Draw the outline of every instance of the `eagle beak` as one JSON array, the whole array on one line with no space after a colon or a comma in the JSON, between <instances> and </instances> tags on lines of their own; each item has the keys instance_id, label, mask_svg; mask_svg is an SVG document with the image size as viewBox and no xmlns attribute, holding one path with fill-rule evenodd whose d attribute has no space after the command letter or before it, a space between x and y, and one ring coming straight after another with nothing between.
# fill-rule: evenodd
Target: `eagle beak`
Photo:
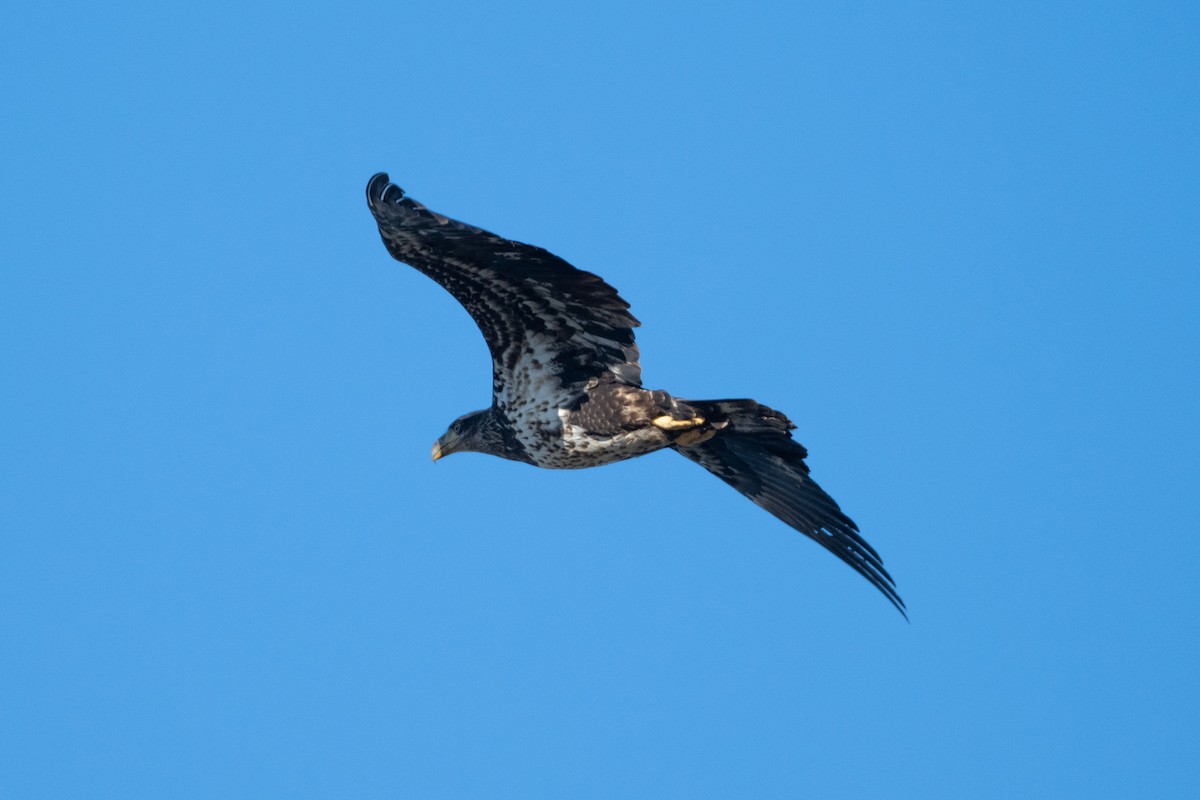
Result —
<instances>
[{"instance_id":1,"label":"eagle beak","mask_svg":"<svg viewBox=\"0 0 1200 800\"><path fill-rule=\"evenodd\" d=\"M448 431L433 444L431 455L434 462L436 462L441 458L455 452L460 437Z\"/></svg>"}]
</instances>

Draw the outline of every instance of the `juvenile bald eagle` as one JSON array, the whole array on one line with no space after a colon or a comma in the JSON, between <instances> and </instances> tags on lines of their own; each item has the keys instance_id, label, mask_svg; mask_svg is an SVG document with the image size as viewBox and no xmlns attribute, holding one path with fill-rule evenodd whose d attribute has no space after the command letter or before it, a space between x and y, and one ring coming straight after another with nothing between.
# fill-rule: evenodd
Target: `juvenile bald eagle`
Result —
<instances>
[{"instance_id":1,"label":"juvenile bald eagle","mask_svg":"<svg viewBox=\"0 0 1200 800\"><path fill-rule=\"evenodd\" d=\"M906 616L905 607L877 553L861 536L856 525L809 476L805 448L790 437L794 424L783 414L749 399L699 401L678 399L663 391L643 389L633 329L639 324L615 289L594 274L579 270L542 248L510 240L427 210L379 173L367 185L367 201L390 255L416 268L440 284L466 308L485 336L493 364L493 395L490 407L458 417L432 447L434 460L459 451L481 452L546 468L581 468L601 465L669 448L691 459L795 529L817 541L868 580Z\"/></svg>"}]
</instances>

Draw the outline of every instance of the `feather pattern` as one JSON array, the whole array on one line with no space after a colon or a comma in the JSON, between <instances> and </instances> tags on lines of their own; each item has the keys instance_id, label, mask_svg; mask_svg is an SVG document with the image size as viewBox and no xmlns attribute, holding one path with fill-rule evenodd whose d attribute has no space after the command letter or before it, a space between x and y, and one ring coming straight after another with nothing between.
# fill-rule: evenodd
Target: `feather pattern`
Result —
<instances>
[{"instance_id":1,"label":"feather pattern","mask_svg":"<svg viewBox=\"0 0 1200 800\"><path fill-rule=\"evenodd\" d=\"M367 199L389 253L435 280L464 306L484 335L493 361L492 407L461 416L435 444L434 459L453 451L478 451L547 468L582 468L615 462L670 447L704 467L791 527L820 543L874 585L907 618L905 606L878 554L861 536L856 525L810 477L805 448L791 437L792 424L785 415L751 400L689 401L642 388L639 354L632 329L639 324L615 289L594 274L579 270L542 248L516 242L433 212L409 198L381 172L368 182Z\"/></svg>"},{"instance_id":2,"label":"feather pattern","mask_svg":"<svg viewBox=\"0 0 1200 800\"><path fill-rule=\"evenodd\" d=\"M588 380L610 374L627 385L641 386L641 372L633 328L640 325L616 290L593 273L580 270L542 248L517 242L435 213L409 198L381 172L373 177L367 187L368 204L378 224L383 242L394 258L411 265L440 284L463 305L482 331L492 356L495 399L506 405L533 392L568 396L579 393Z\"/></svg>"},{"instance_id":3,"label":"feather pattern","mask_svg":"<svg viewBox=\"0 0 1200 800\"><path fill-rule=\"evenodd\" d=\"M791 527L816 541L854 569L885 595L907 619L906 608L878 554L861 535L857 526L810 476L806 448L792 438L793 423L782 413L751 400L724 400L720 401L689 401L691 405L721 427L717 435L691 446L674 445L675 450L706 469Z\"/></svg>"}]
</instances>

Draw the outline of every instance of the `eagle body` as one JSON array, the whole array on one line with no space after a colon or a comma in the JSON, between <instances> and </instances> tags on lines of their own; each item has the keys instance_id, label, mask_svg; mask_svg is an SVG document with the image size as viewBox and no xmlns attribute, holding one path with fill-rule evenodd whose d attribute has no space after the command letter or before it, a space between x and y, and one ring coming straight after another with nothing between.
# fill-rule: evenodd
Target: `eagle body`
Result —
<instances>
[{"instance_id":1,"label":"eagle body","mask_svg":"<svg viewBox=\"0 0 1200 800\"><path fill-rule=\"evenodd\" d=\"M651 391L619 382L611 377L589 380L577 395L550 405L548 414L540 403L527 414L506 412L512 418L516 436L534 465L545 468L570 469L598 466L635 457L668 447L687 431L675 432L653 423L665 416L682 421L690 421L691 415L684 416L688 407L661 391Z\"/></svg>"},{"instance_id":2,"label":"eagle body","mask_svg":"<svg viewBox=\"0 0 1200 800\"><path fill-rule=\"evenodd\" d=\"M381 172L367 184L367 201L389 254L435 280L463 305L483 333L493 364L493 394L490 407L460 416L434 444L434 460L454 452L477 451L545 468L572 469L598 466L669 448L702 466L785 523L821 544L871 582L904 615L905 607L878 554L861 536L856 525L809 475L806 449L792 438L793 423L780 412L749 399L683 400L664 391L644 389L633 329L640 325L616 290L594 274L576 268L542 248L514 241L433 212L408 197Z\"/></svg>"}]
</instances>

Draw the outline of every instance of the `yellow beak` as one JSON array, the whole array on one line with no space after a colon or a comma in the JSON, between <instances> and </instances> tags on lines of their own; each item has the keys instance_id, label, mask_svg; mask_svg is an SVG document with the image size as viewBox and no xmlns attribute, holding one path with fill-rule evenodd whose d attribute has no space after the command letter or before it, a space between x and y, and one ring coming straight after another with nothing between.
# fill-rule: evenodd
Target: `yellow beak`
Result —
<instances>
[{"instance_id":1,"label":"yellow beak","mask_svg":"<svg viewBox=\"0 0 1200 800\"><path fill-rule=\"evenodd\" d=\"M449 430L434 443L431 451L431 455L434 462L436 462L441 458L456 452L456 448L461 438Z\"/></svg>"}]
</instances>

